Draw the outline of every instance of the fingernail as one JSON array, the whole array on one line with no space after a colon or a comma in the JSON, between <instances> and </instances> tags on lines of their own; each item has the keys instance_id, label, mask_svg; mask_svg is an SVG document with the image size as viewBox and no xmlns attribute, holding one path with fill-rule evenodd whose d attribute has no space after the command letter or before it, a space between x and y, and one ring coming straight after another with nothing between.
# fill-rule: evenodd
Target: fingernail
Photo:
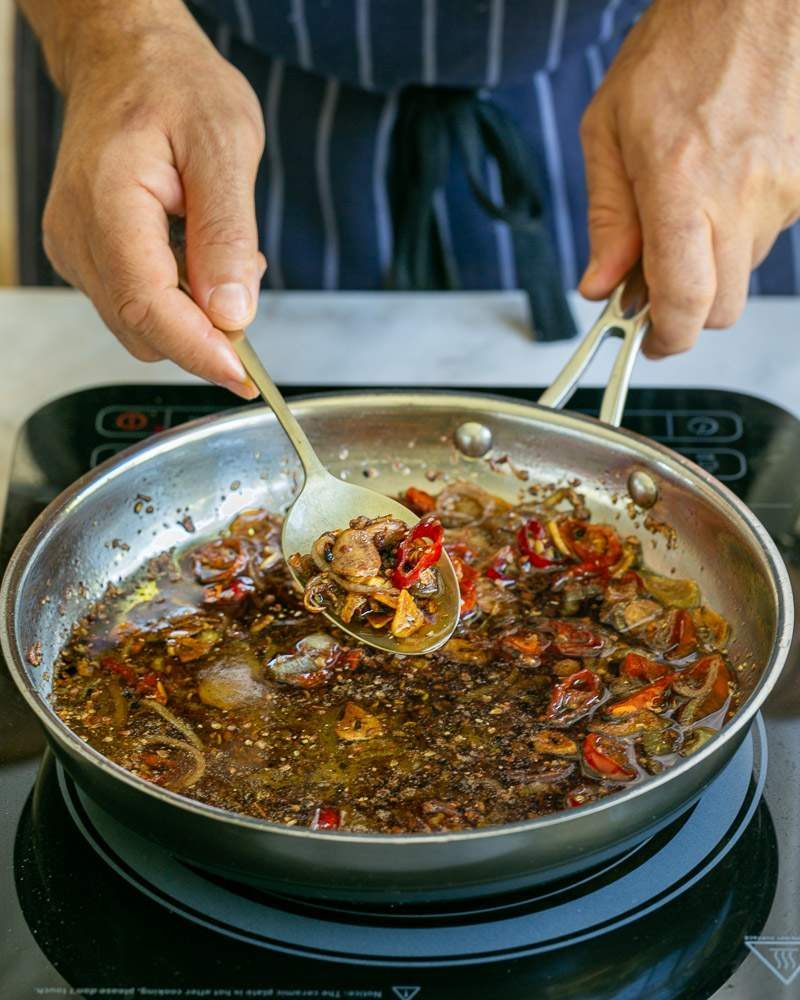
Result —
<instances>
[{"instance_id":1,"label":"fingernail","mask_svg":"<svg viewBox=\"0 0 800 1000\"><path fill-rule=\"evenodd\" d=\"M258 390L247 374L239 358L234 354L225 354L223 360L224 368L223 377L215 383L245 399L254 399L258 394Z\"/></svg>"},{"instance_id":2,"label":"fingernail","mask_svg":"<svg viewBox=\"0 0 800 1000\"><path fill-rule=\"evenodd\" d=\"M233 328L244 326L250 319L252 302L250 292L244 284L236 283L223 283L213 288L208 298L208 311L213 312L215 321L222 320Z\"/></svg>"},{"instance_id":3,"label":"fingernail","mask_svg":"<svg viewBox=\"0 0 800 1000\"><path fill-rule=\"evenodd\" d=\"M248 399L256 399L259 395L259 391L253 382L248 378L242 387L240 394Z\"/></svg>"},{"instance_id":4,"label":"fingernail","mask_svg":"<svg viewBox=\"0 0 800 1000\"><path fill-rule=\"evenodd\" d=\"M248 400L258 397L258 391L251 381L247 378L243 381L232 379L223 379L214 383L223 388L224 388L238 396Z\"/></svg>"}]
</instances>

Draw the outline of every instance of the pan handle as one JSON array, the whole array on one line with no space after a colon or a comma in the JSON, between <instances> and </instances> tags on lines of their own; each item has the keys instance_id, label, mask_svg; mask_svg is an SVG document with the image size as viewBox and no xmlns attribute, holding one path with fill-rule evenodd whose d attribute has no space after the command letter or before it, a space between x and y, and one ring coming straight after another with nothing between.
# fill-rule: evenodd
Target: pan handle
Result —
<instances>
[{"instance_id":1,"label":"pan handle","mask_svg":"<svg viewBox=\"0 0 800 1000\"><path fill-rule=\"evenodd\" d=\"M621 338L622 342L616 357L602 400L599 416L601 420L615 426L620 425L634 365L642 342L650 326L650 314L648 292L641 266L639 262L614 291L603 311L551 385L538 399L540 404L556 409L562 408L570 399L583 375L603 342L610 337Z\"/></svg>"}]
</instances>

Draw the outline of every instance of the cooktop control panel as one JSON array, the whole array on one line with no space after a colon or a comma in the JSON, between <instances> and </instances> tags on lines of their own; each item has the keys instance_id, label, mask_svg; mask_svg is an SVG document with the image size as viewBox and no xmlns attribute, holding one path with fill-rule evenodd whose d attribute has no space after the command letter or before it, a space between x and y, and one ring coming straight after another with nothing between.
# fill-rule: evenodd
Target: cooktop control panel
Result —
<instances>
[{"instance_id":1,"label":"cooktop control panel","mask_svg":"<svg viewBox=\"0 0 800 1000\"><path fill-rule=\"evenodd\" d=\"M721 480L729 483L747 475L747 458L737 445L742 440L744 429L742 417L730 410L698 408L692 409L656 409L631 407L625 414L624 427L647 436L681 452ZM150 435L229 407L229 400L219 405L166 404L155 406L143 406L124 400L101 408L96 413L93 427L98 440L89 458L93 467L134 442ZM504 390L505 395L519 395L519 390ZM526 392L524 398L535 397L535 392Z\"/></svg>"}]
</instances>

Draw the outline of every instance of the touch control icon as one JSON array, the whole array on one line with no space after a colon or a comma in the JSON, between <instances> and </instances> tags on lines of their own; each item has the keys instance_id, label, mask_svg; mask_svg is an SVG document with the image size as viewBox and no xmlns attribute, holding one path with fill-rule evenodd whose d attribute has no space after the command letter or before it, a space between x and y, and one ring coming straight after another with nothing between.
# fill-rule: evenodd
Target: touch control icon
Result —
<instances>
[{"instance_id":1,"label":"touch control icon","mask_svg":"<svg viewBox=\"0 0 800 1000\"><path fill-rule=\"evenodd\" d=\"M114 423L115 427L122 431L129 432L135 432L143 430L148 425L148 418L146 414L140 411L127 410L118 413L114 419Z\"/></svg>"},{"instance_id":2,"label":"touch control icon","mask_svg":"<svg viewBox=\"0 0 800 1000\"><path fill-rule=\"evenodd\" d=\"M698 415L688 419L687 424L687 428L690 433L699 437L710 437L719 433L720 428L719 421L715 418L709 415Z\"/></svg>"},{"instance_id":3,"label":"touch control icon","mask_svg":"<svg viewBox=\"0 0 800 1000\"><path fill-rule=\"evenodd\" d=\"M787 987L800 973L800 938L754 937L746 937L744 941L752 953Z\"/></svg>"}]
</instances>

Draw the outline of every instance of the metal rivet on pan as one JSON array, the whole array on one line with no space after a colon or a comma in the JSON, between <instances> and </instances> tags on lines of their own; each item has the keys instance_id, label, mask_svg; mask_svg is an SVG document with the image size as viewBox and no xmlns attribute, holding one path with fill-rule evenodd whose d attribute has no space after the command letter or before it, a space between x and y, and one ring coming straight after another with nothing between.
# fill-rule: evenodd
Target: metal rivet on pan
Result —
<instances>
[{"instance_id":1,"label":"metal rivet on pan","mask_svg":"<svg viewBox=\"0 0 800 1000\"><path fill-rule=\"evenodd\" d=\"M628 480L628 493L638 507L650 509L658 499L659 493L657 484L650 474L643 470L637 469L630 473Z\"/></svg>"},{"instance_id":2,"label":"metal rivet on pan","mask_svg":"<svg viewBox=\"0 0 800 1000\"><path fill-rule=\"evenodd\" d=\"M454 433L455 444L459 451L466 456L474 458L481 458L492 448L493 438L491 430L484 425L473 421L468 421L459 426Z\"/></svg>"}]
</instances>

